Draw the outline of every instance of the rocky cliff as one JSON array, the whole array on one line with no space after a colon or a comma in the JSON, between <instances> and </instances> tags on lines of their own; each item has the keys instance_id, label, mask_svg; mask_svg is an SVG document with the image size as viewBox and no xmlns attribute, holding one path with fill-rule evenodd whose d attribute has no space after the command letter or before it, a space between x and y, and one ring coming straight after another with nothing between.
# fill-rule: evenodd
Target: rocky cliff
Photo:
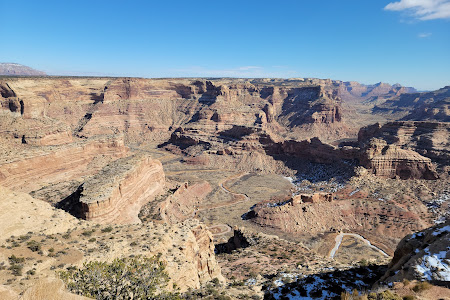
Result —
<instances>
[{"instance_id":1,"label":"rocky cliff","mask_svg":"<svg viewBox=\"0 0 450 300\"><path fill-rule=\"evenodd\" d=\"M165 179L164 173L160 162L144 155L136 155L116 160L106 166L97 174L81 185L76 193L79 194L79 202L81 206L81 217L87 220L99 223L113 223L118 224L139 223L138 213L143 205L152 200L163 190Z\"/></svg>"},{"instance_id":2,"label":"rocky cliff","mask_svg":"<svg viewBox=\"0 0 450 300\"><path fill-rule=\"evenodd\" d=\"M450 222L446 222L406 236L398 245L393 258L386 273L380 280L382 282L388 282L401 281L405 279L411 280L428 281L440 285L447 285L450 280Z\"/></svg>"},{"instance_id":3,"label":"rocky cliff","mask_svg":"<svg viewBox=\"0 0 450 300\"><path fill-rule=\"evenodd\" d=\"M427 121L450 122L450 112L449 108L450 102L450 87L448 86L436 91L421 93L417 93L403 94L388 100L374 108L372 112L380 114L391 114L395 115L397 119L416 121Z\"/></svg>"},{"instance_id":4,"label":"rocky cliff","mask_svg":"<svg viewBox=\"0 0 450 300\"><path fill-rule=\"evenodd\" d=\"M344 101L351 102L357 102L381 100L378 98L382 98L386 99L408 93L413 93L417 91L414 88L410 87L404 87L398 84L391 85L386 83L381 82L376 84L371 85L367 85L361 84L357 82L347 82L335 81L338 86L338 90L339 94Z\"/></svg>"},{"instance_id":5,"label":"rocky cliff","mask_svg":"<svg viewBox=\"0 0 450 300\"><path fill-rule=\"evenodd\" d=\"M26 144L24 148L17 147L15 153L3 156L0 162L0 184L11 189L26 192L37 190L47 185L79 178L82 176L95 173L99 168L93 164L94 160L100 163L100 160L116 159L127 155L128 148L124 146L123 140L111 139L95 139L90 141L71 144L58 147L40 148L31 148Z\"/></svg>"},{"instance_id":6,"label":"rocky cliff","mask_svg":"<svg viewBox=\"0 0 450 300\"><path fill-rule=\"evenodd\" d=\"M450 123L446 122L410 121L399 121L395 122L390 122L383 125L376 124L362 128L357 136L360 143L366 143L373 137L384 140L389 144L395 145L403 149L407 149L412 150L422 155L442 164L447 164L450 160Z\"/></svg>"},{"instance_id":7,"label":"rocky cliff","mask_svg":"<svg viewBox=\"0 0 450 300\"><path fill-rule=\"evenodd\" d=\"M414 151L400 148L401 147L391 144L389 146L385 140L375 139L371 139L369 143L364 147L360 156L360 164L371 171L375 175L381 177L407 179L426 179L431 180L439 178L435 168L430 158L424 157Z\"/></svg>"}]
</instances>

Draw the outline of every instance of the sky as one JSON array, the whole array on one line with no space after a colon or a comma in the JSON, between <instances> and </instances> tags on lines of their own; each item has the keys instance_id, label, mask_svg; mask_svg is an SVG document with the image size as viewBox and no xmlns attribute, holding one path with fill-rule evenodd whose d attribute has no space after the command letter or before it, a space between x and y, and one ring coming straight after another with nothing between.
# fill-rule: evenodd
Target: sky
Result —
<instances>
[{"instance_id":1,"label":"sky","mask_svg":"<svg viewBox=\"0 0 450 300\"><path fill-rule=\"evenodd\" d=\"M0 0L0 62L13 62L26 65L53 75L93 75L151 77L276 77L283 78L302 77L325 78L369 84L380 82L397 83L423 90L435 90L450 84L450 0L307 0L173 1L120 1L108 0L46 1Z\"/></svg>"}]
</instances>

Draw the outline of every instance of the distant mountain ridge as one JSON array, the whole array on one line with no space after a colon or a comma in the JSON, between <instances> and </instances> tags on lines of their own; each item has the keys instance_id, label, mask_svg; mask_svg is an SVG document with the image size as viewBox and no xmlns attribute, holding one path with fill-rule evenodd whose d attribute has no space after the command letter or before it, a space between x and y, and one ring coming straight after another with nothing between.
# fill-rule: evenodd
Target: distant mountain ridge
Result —
<instances>
[{"instance_id":1,"label":"distant mountain ridge","mask_svg":"<svg viewBox=\"0 0 450 300\"><path fill-rule=\"evenodd\" d=\"M15 76L13 75L22 76L43 76L47 75L45 72L33 69L33 68L23 65L15 63L0 63L0 75L8 75Z\"/></svg>"}]
</instances>

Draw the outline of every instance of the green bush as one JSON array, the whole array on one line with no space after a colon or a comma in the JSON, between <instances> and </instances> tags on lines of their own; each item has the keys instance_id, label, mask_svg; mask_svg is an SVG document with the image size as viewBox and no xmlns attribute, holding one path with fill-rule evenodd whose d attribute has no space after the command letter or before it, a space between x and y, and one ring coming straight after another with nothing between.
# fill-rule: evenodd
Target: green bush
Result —
<instances>
[{"instance_id":1,"label":"green bush","mask_svg":"<svg viewBox=\"0 0 450 300\"><path fill-rule=\"evenodd\" d=\"M83 235L88 237L91 236L94 231L92 230L85 230L87 231L83 231L82 234Z\"/></svg>"},{"instance_id":2,"label":"green bush","mask_svg":"<svg viewBox=\"0 0 450 300\"><path fill-rule=\"evenodd\" d=\"M30 250L34 252L41 251L41 244L38 242L34 240L30 240L32 241L27 242L27 246Z\"/></svg>"},{"instance_id":3,"label":"green bush","mask_svg":"<svg viewBox=\"0 0 450 300\"><path fill-rule=\"evenodd\" d=\"M17 276L21 276L22 275L23 265L21 264L12 264L9 268L9 270L11 270L13 275Z\"/></svg>"},{"instance_id":4,"label":"green bush","mask_svg":"<svg viewBox=\"0 0 450 300\"><path fill-rule=\"evenodd\" d=\"M25 258L23 257L16 257L14 254L12 255L8 258L11 264L19 264L24 262L25 260Z\"/></svg>"},{"instance_id":5,"label":"green bush","mask_svg":"<svg viewBox=\"0 0 450 300\"><path fill-rule=\"evenodd\" d=\"M102 229L101 232L106 233L110 232L114 229L110 226L107 227Z\"/></svg>"},{"instance_id":6,"label":"green bush","mask_svg":"<svg viewBox=\"0 0 450 300\"><path fill-rule=\"evenodd\" d=\"M110 263L94 261L84 264L82 269L73 268L59 272L60 278L66 283L69 290L77 294L98 299L154 299L159 297L167 299L178 299L177 294L170 294L164 291L164 289L169 279L163 263L159 260L159 256L150 257L137 256L133 257L117 259Z\"/></svg>"},{"instance_id":7,"label":"green bush","mask_svg":"<svg viewBox=\"0 0 450 300\"><path fill-rule=\"evenodd\" d=\"M412 289L414 292L419 292L427 290L431 288L432 286L429 282L423 281L425 282L421 282L415 285Z\"/></svg>"}]
</instances>

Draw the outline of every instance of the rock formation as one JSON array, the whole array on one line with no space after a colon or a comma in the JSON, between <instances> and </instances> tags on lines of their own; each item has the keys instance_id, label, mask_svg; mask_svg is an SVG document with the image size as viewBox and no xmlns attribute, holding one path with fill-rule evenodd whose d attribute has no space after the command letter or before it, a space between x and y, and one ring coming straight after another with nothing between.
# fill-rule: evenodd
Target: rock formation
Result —
<instances>
[{"instance_id":1,"label":"rock formation","mask_svg":"<svg viewBox=\"0 0 450 300\"><path fill-rule=\"evenodd\" d=\"M357 82L343 82L337 81L339 95L344 101L349 102L354 102L373 101L378 98L389 98L401 95L407 93L413 93L417 91L411 87L404 87L400 85L396 84L391 86L390 84L384 83L381 82L373 85L364 85Z\"/></svg>"},{"instance_id":2,"label":"rock formation","mask_svg":"<svg viewBox=\"0 0 450 300\"><path fill-rule=\"evenodd\" d=\"M409 149L415 151L420 154L442 164L448 164L450 160L450 124L443 122L400 121L395 122L390 122L383 125L377 124L361 128L358 135L358 139L360 143L367 143L372 138L376 138L384 140L389 144L395 145L404 149Z\"/></svg>"},{"instance_id":3,"label":"rock formation","mask_svg":"<svg viewBox=\"0 0 450 300\"><path fill-rule=\"evenodd\" d=\"M295 205L305 203L311 203L328 202L332 202L334 197L332 193L314 193L312 194L301 194L293 196L291 200L292 201L292 205Z\"/></svg>"},{"instance_id":4,"label":"rock formation","mask_svg":"<svg viewBox=\"0 0 450 300\"><path fill-rule=\"evenodd\" d=\"M200 205L203 198L212 191L212 189L209 183L205 181L191 185L186 183L177 188L176 191L160 204L159 211L161 218L164 222L171 223L181 222L194 216L196 211Z\"/></svg>"},{"instance_id":5,"label":"rock formation","mask_svg":"<svg viewBox=\"0 0 450 300\"><path fill-rule=\"evenodd\" d=\"M393 258L386 273L380 280L380 282L388 282L401 281L405 279L411 280L430 281L435 284L442 285L447 285L450 280L450 222L446 222L406 236L398 245Z\"/></svg>"},{"instance_id":6,"label":"rock formation","mask_svg":"<svg viewBox=\"0 0 450 300\"><path fill-rule=\"evenodd\" d=\"M382 104L377 106L372 110L376 113L389 114L394 114L397 119L416 121L450 122L450 112L449 108L450 102L450 87L448 86L439 90L430 92L403 94L388 100Z\"/></svg>"},{"instance_id":7,"label":"rock formation","mask_svg":"<svg viewBox=\"0 0 450 300\"><path fill-rule=\"evenodd\" d=\"M254 206L247 215L251 221L263 227L268 226L289 233L294 233L298 235L316 235L321 233L339 231L358 233L367 238L388 253L393 253L397 242L404 236L413 231L420 230L428 226L428 222L424 220L423 216L428 214L425 206L418 201L414 209L410 210L395 202L376 199L355 193L348 194L342 190L333 195L325 193L319 193L311 195L304 195L294 196L292 200L275 203L264 201Z\"/></svg>"},{"instance_id":8,"label":"rock formation","mask_svg":"<svg viewBox=\"0 0 450 300\"><path fill-rule=\"evenodd\" d=\"M161 163L147 156L141 155L136 155L116 160L106 166L97 174L81 185L77 192L79 195L79 200L81 207L81 217L87 220L99 223L113 223L118 224L139 223L138 213L143 205L152 200L164 189L165 178Z\"/></svg>"},{"instance_id":9,"label":"rock formation","mask_svg":"<svg viewBox=\"0 0 450 300\"><path fill-rule=\"evenodd\" d=\"M32 149L27 153L27 157L18 152L15 156L11 155L0 160L0 184L11 189L20 191L29 192L36 190L50 183L56 183L62 180L67 181L85 175L92 174L98 168L88 168L89 164L97 157L106 158L104 157L118 158L127 155L128 148L124 146L123 141L112 139L102 139L100 140L93 140L86 143L73 144L59 148L43 149L39 152L32 154L37 149Z\"/></svg>"},{"instance_id":10,"label":"rock formation","mask_svg":"<svg viewBox=\"0 0 450 300\"><path fill-rule=\"evenodd\" d=\"M419 179L426 179L433 180L438 178L435 168L429 158L422 156L415 151L403 149L395 145L388 145L385 140L372 139L363 149L360 159L361 164L372 172L376 176L391 178L410 179L414 178Z\"/></svg>"}]
</instances>

